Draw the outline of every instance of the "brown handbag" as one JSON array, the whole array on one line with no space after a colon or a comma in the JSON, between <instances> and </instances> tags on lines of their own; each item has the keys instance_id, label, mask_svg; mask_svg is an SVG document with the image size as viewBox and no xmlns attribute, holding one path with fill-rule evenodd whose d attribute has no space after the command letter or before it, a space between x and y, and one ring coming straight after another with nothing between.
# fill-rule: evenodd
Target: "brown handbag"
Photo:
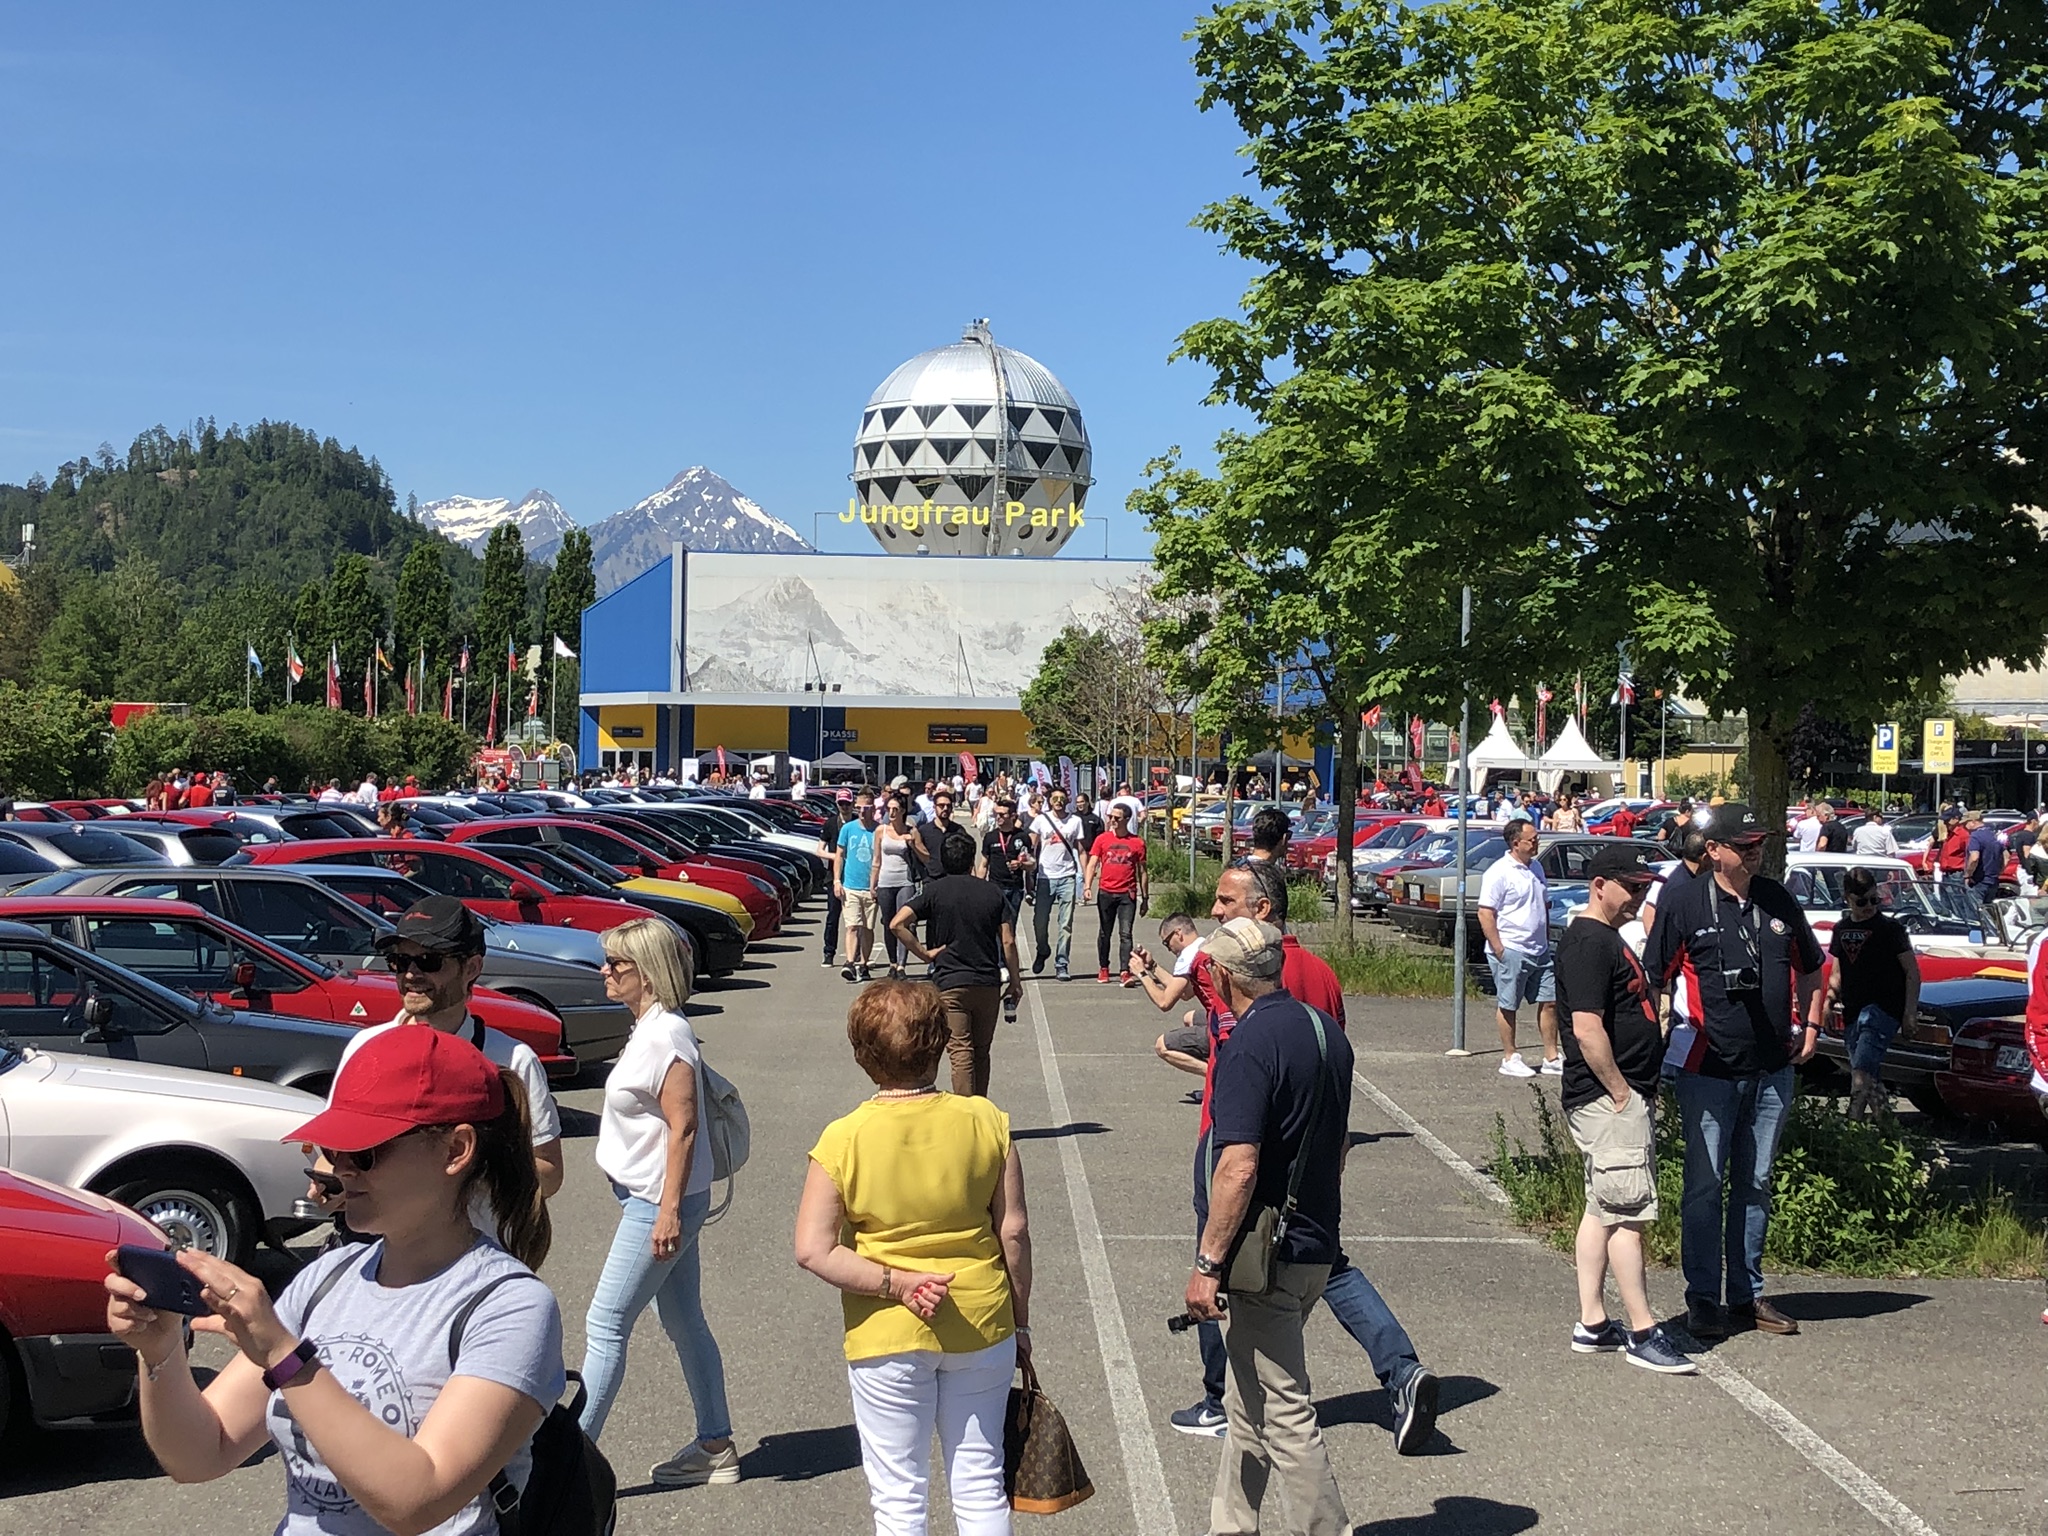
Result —
<instances>
[{"instance_id":1,"label":"brown handbag","mask_svg":"<svg viewBox=\"0 0 2048 1536\"><path fill-rule=\"evenodd\" d=\"M1015 1511L1038 1514L1054 1514L1087 1500L1094 1491L1062 1415L1042 1390L1031 1361L1019 1362L1023 1381L1010 1389L1004 1423L1005 1490Z\"/></svg>"}]
</instances>

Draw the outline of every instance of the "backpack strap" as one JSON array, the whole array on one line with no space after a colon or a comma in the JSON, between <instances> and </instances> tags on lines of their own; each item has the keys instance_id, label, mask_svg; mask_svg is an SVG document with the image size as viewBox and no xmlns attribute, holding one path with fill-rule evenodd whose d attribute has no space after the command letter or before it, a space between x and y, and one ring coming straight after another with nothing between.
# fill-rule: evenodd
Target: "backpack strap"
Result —
<instances>
[{"instance_id":1,"label":"backpack strap","mask_svg":"<svg viewBox=\"0 0 2048 1536\"><path fill-rule=\"evenodd\" d=\"M528 1271L500 1275L487 1281L476 1290L458 1311L450 1325L447 1346L450 1374L455 1370L466 1326L481 1304L492 1294L505 1285L523 1279L539 1280L538 1276ZM487 1500L495 1512L502 1527L512 1519L521 1502L522 1491L513 1486L504 1470L500 1468L485 1489Z\"/></svg>"},{"instance_id":2,"label":"backpack strap","mask_svg":"<svg viewBox=\"0 0 2048 1536\"><path fill-rule=\"evenodd\" d=\"M341 1263L334 1265L319 1281L308 1298L297 1330L303 1338L314 1313L320 1303L338 1284L344 1272L359 1254L359 1250L352 1249Z\"/></svg>"}]
</instances>

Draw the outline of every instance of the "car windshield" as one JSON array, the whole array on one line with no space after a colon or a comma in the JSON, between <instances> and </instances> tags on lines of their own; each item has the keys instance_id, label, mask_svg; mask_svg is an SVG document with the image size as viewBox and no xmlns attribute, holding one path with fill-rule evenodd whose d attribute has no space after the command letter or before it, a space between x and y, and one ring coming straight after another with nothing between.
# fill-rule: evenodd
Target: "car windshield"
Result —
<instances>
[{"instance_id":1,"label":"car windshield","mask_svg":"<svg viewBox=\"0 0 2048 1536\"><path fill-rule=\"evenodd\" d=\"M70 823L43 835L32 832L23 832L32 847L45 846L78 865L92 867L110 867L166 864L170 862L160 852L124 835L84 823Z\"/></svg>"},{"instance_id":2,"label":"car windshield","mask_svg":"<svg viewBox=\"0 0 2048 1536\"><path fill-rule=\"evenodd\" d=\"M1379 830L1358 846L1367 849L1402 849L1427 834L1427 829L1418 823L1395 822Z\"/></svg>"},{"instance_id":3,"label":"car windshield","mask_svg":"<svg viewBox=\"0 0 2048 1536\"><path fill-rule=\"evenodd\" d=\"M1905 871L1884 871L1879 876L1875 892L1880 910L1893 917L1918 919L1945 918L1965 922L1969 920L1948 893L1939 892L1912 879ZM1792 869L1787 874L1785 884L1803 909L1839 912L1847 907L1842 886L1849 866L1818 866ZM1967 897L1967 892L1954 893Z\"/></svg>"}]
</instances>

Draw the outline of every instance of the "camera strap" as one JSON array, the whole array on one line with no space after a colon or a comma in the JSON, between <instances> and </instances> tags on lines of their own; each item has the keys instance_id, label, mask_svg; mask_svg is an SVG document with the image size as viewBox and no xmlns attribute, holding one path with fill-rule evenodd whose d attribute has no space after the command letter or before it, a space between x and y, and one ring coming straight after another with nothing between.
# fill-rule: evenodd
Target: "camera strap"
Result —
<instances>
[{"instance_id":1,"label":"camera strap","mask_svg":"<svg viewBox=\"0 0 2048 1536\"><path fill-rule=\"evenodd\" d=\"M1747 966L1760 970L1762 965L1760 934L1758 929L1756 903L1752 894L1747 915L1738 908L1734 931L1742 942ZM1725 940L1727 930L1721 917L1720 881L1710 876L1708 882L1711 908L1717 935ZM1727 956L1722 957L1723 969L1727 968Z\"/></svg>"}]
</instances>

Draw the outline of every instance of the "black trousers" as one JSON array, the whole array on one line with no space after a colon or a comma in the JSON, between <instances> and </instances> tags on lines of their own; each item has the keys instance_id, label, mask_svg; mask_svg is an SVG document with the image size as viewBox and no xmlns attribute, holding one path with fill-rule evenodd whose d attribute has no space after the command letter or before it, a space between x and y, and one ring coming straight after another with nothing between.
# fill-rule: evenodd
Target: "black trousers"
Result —
<instances>
[{"instance_id":1,"label":"black trousers","mask_svg":"<svg viewBox=\"0 0 2048 1536\"><path fill-rule=\"evenodd\" d=\"M843 903L835 887L828 884L828 903L821 941L822 957L828 962L834 960L838 952Z\"/></svg>"},{"instance_id":2,"label":"black trousers","mask_svg":"<svg viewBox=\"0 0 2048 1536\"><path fill-rule=\"evenodd\" d=\"M1109 966L1111 928L1116 928L1119 946L1119 960L1115 974L1120 976L1128 967L1133 947L1133 925L1136 913L1136 899L1134 895L1099 891L1097 898L1099 920L1098 941L1098 966L1106 970Z\"/></svg>"}]
</instances>

